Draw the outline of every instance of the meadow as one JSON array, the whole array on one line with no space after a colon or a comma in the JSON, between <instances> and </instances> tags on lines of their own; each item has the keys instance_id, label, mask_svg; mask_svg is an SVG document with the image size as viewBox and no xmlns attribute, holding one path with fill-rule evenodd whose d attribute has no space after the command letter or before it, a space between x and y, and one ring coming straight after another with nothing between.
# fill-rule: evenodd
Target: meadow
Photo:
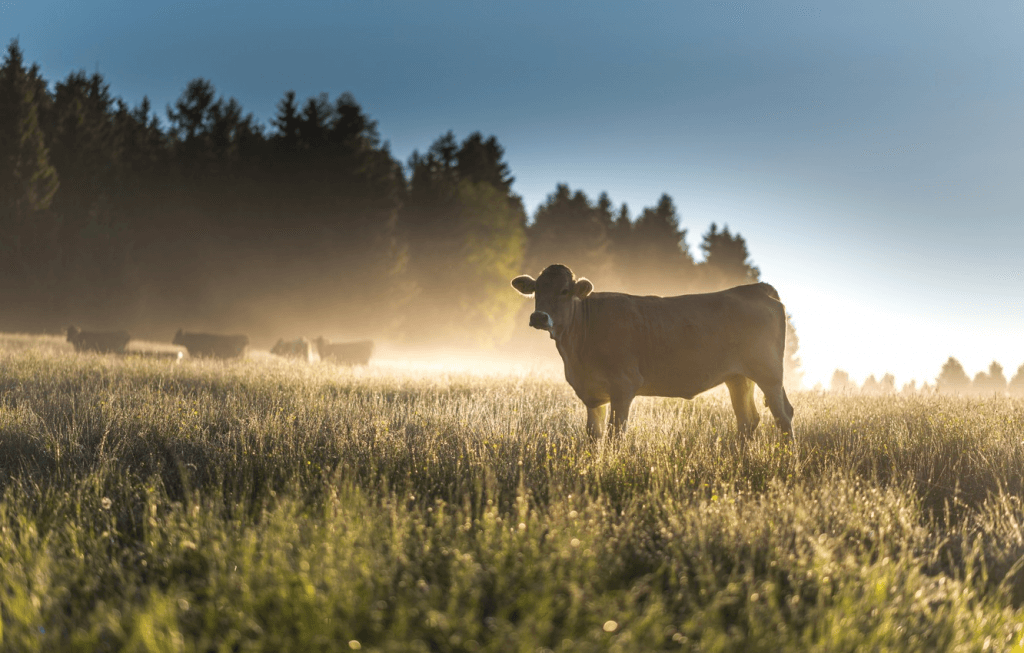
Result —
<instances>
[{"instance_id":1,"label":"meadow","mask_svg":"<svg viewBox=\"0 0 1024 653\"><path fill-rule=\"evenodd\" d=\"M164 360L74 353L58 338L0 335L0 651L772 651L1024 651L1024 401L1002 397L856 396L792 393L798 436L795 445L765 423L748 442L739 440L727 395L712 392L695 400L638 399L627 434L594 442L584 436L584 409L559 376L520 370L503 373L296 364L264 357L232 362Z\"/></svg>"}]
</instances>

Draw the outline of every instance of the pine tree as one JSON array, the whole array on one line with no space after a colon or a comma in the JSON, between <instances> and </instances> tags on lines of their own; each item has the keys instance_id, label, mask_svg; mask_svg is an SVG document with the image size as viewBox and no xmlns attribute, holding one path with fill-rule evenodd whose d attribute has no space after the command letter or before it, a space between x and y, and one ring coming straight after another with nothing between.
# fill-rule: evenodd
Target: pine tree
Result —
<instances>
[{"instance_id":1,"label":"pine tree","mask_svg":"<svg viewBox=\"0 0 1024 653\"><path fill-rule=\"evenodd\" d=\"M511 174L507 163L503 160L504 154L504 149L493 135L485 139L480 132L475 132L463 141L456 155L456 162L455 169L460 179L474 183L486 183L506 194L510 194L514 178Z\"/></svg>"},{"instance_id":2,"label":"pine tree","mask_svg":"<svg viewBox=\"0 0 1024 653\"><path fill-rule=\"evenodd\" d=\"M0 300L5 306L4 319L9 328L28 328L36 318L32 313L53 311L56 300L56 280L59 273L59 242L56 231L57 222L49 209L59 185L57 171L51 163L40 117L50 99L36 65L26 69L17 39L9 44L0 69L0 276L5 277L8 292Z\"/></svg>"},{"instance_id":3,"label":"pine tree","mask_svg":"<svg viewBox=\"0 0 1024 653\"><path fill-rule=\"evenodd\" d=\"M686 242L686 229L680 229L678 216L673 201L667 194L663 194L654 208L645 208L631 230L631 244L628 255L620 271L630 292L638 294L674 295L686 292L692 285L694 277L694 262Z\"/></svg>"},{"instance_id":4,"label":"pine tree","mask_svg":"<svg viewBox=\"0 0 1024 653\"><path fill-rule=\"evenodd\" d=\"M592 203L583 191L572 192L566 184L558 184L555 190L537 210L533 222L528 228L527 269L532 274L536 274L549 265L557 263L565 265L579 274L600 281L610 272L610 263L608 254L610 218L606 205ZM603 200L607 201L607 195L602 195Z\"/></svg>"},{"instance_id":5,"label":"pine tree","mask_svg":"<svg viewBox=\"0 0 1024 653\"><path fill-rule=\"evenodd\" d=\"M698 266L702 287L708 290L719 290L738 285L756 283L760 277L760 270L751 263L745 240L738 234L732 235L726 225L721 232L713 222L709 229L705 234L700 247L705 257L703 262Z\"/></svg>"},{"instance_id":6,"label":"pine tree","mask_svg":"<svg viewBox=\"0 0 1024 653\"><path fill-rule=\"evenodd\" d=\"M277 130L274 139L283 153L293 153L298 149L301 119L296 101L296 93L290 89L277 104L277 113L271 121L271 125Z\"/></svg>"},{"instance_id":7,"label":"pine tree","mask_svg":"<svg viewBox=\"0 0 1024 653\"><path fill-rule=\"evenodd\" d=\"M0 198L4 210L11 211L23 220L36 213L48 209L59 184L56 171L49 159L49 153L40 123L40 102L45 100L45 86L35 65L30 69L25 68L22 54L17 40L13 40L9 45L0 70Z\"/></svg>"}]
</instances>

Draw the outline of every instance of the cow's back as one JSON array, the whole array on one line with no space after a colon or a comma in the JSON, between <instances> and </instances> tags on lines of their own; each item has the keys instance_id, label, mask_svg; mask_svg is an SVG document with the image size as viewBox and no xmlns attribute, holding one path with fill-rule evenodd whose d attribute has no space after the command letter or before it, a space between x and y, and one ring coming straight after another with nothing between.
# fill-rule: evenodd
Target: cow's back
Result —
<instances>
[{"instance_id":1,"label":"cow's back","mask_svg":"<svg viewBox=\"0 0 1024 653\"><path fill-rule=\"evenodd\" d=\"M234 358L243 356L249 343L248 337L244 335L227 335L186 332L179 331L172 342L186 348L189 352L190 357Z\"/></svg>"},{"instance_id":2,"label":"cow's back","mask_svg":"<svg viewBox=\"0 0 1024 653\"><path fill-rule=\"evenodd\" d=\"M784 310L774 289L769 284L753 284L718 292L667 297L629 295L618 293L593 293L583 301L584 346L575 361L566 361L567 379L571 374L579 378L596 377L598 382L616 383L631 375L641 381L636 394L690 397L721 383L732 374L750 376L780 373L785 336ZM571 364L584 369L570 369Z\"/></svg>"}]
</instances>

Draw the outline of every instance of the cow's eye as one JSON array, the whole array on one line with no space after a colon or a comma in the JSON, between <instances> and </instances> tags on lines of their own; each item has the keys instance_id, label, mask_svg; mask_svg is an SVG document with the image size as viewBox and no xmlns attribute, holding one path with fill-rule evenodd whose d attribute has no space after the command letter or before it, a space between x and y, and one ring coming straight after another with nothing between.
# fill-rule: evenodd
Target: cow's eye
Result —
<instances>
[{"instance_id":1,"label":"cow's eye","mask_svg":"<svg viewBox=\"0 0 1024 653\"><path fill-rule=\"evenodd\" d=\"M563 296L565 296L569 295L570 291L569 289L564 289L559 293Z\"/></svg>"}]
</instances>

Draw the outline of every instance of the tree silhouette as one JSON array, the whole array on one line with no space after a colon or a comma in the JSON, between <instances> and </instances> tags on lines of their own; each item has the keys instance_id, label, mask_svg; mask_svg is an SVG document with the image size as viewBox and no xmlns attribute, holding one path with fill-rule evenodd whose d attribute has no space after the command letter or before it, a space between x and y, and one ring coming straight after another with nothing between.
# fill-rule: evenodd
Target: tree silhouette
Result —
<instances>
[{"instance_id":1,"label":"tree silhouette","mask_svg":"<svg viewBox=\"0 0 1024 653\"><path fill-rule=\"evenodd\" d=\"M273 139L282 153L291 154L299 148L301 119L296 99L295 91L289 90L277 105L277 112L271 122L271 126L276 129Z\"/></svg>"},{"instance_id":2,"label":"tree silhouette","mask_svg":"<svg viewBox=\"0 0 1024 653\"><path fill-rule=\"evenodd\" d=\"M830 391L838 393L846 393L855 392L857 388L856 384L851 381L848 373L837 368L833 373L830 382Z\"/></svg>"},{"instance_id":3,"label":"tree silhouette","mask_svg":"<svg viewBox=\"0 0 1024 653\"><path fill-rule=\"evenodd\" d=\"M886 373L879 382L880 390L882 394L892 394L896 392L895 376L890 373Z\"/></svg>"},{"instance_id":4,"label":"tree silhouette","mask_svg":"<svg viewBox=\"0 0 1024 653\"><path fill-rule=\"evenodd\" d=\"M9 45L0 69L0 196L6 208L24 219L49 207L58 186L57 172L49 160L49 153L40 123L41 103L46 102L45 83L40 77L37 65L25 69L22 53L17 40L13 40Z\"/></svg>"},{"instance_id":5,"label":"tree silhouette","mask_svg":"<svg viewBox=\"0 0 1024 653\"><path fill-rule=\"evenodd\" d=\"M692 286L694 262L686 242L686 229L680 229L676 208L670 196L663 194L655 207L645 208L633 226L629 240L629 246L620 262L620 274L628 291L639 294L675 295L685 292Z\"/></svg>"},{"instance_id":6,"label":"tree silhouette","mask_svg":"<svg viewBox=\"0 0 1024 653\"><path fill-rule=\"evenodd\" d=\"M511 189L514 179L509 170L508 164L503 160L504 149L493 135L485 139L480 132L474 132L464 140L455 155L455 171L461 181L468 181L475 184L486 183L507 195L511 195Z\"/></svg>"},{"instance_id":7,"label":"tree silhouette","mask_svg":"<svg viewBox=\"0 0 1024 653\"><path fill-rule=\"evenodd\" d=\"M460 142L448 131L422 153L414 152L405 168L395 160L372 119L349 93L302 98L285 91L266 129L234 99L219 96L211 80L191 79L160 120L147 98L133 108L114 95L100 73L72 72L50 88L35 65L28 67L16 39L10 43L0 64L0 301L0 327L33 330L79 321L161 338L169 325L254 330L253 335L305 328L328 335L429 337L443 343L498 343L507 335L512 313L526 305L507 289L508 278L524 271L524 255L533 273L551 262L562 262L599 281L601 289L670 295L701 289L673 200L664 194L633 221L625 204L616 209L606 192L594 199L559 183L528 225L521 199L512 190L514 178L497 137L474 132ZM742 237L713 225L705 243L705 264L729 278L757 279ZM798 341L787 314L786 384L799 386Z\"/></svg>"},{"instance_id":8,"label":"tree silhouette","mask_svg":"<svg viewBox=\"0 0 1024 653\"><path fill-rule=\"evenodd\" d=\"M57 222L49 209L59 184L57 171L51 163L40 117L48 109L49 97L37 66L26 68L17 39L9 44L0 69L0 225L0 272L11 290L5 302L5 312L27 316L26 301L34 301L51 309L56 299L56 277L58 273L58 251Z\"/></svg>"},{"instance_id":9,"label":"tree silhouette","mask_svg":"<svg viewBox=\"0 0 1024 653\"><path fill-rule=\"evenodd\" d=\"M972 381L971 390L975 393L985 395L1000 395L1005 393L1007 389L1007 381L1004 375L1002 366L993 360L987 372L979 372Z\"/></svg>"},{"instance_id":10,"label":"tree silhouette","mask_svg":"<svg viewBox=\"0 0 1024 653\"><path fill-rule=\"evenodd\" d=\"M861 393L867 395L876 395L881 394L881 387L879 382L873 374L867 377L861 387Z\"/></svg>"},{"instance_id":11,"label":"tree silhouette","mask_svg":"<svg viewBox=\"0 0 1024 653\"><path fill-rule=\"evenodd\" d=\"M727 225L720 232L713 222L709 229L703 236L700 248L706 258L698 267L701 285L708 290L716 290L733 286L754 283L760 279L760 270L751 263L745 240L738 234L731 234Z\"/></svg>"},{"instance_id":12,"label":"tree silhouette","mask_svg":"<svg viewBox=\"0 0 1024 653\"><path fill-rule=\"evenodd\" d=\"M1013 377L1010 380L1007 387L1009 393L1014 396L1024 396L1024 363L1017 370Z\"/></svg>"},{"instance_id":13,"label":"tree silhouette","mask_svg":"<svg viewBox=\"0 0 1024 653\"><path fill-rule=\"evenodd\" d=\"M548 265L556 263L564 264L579 274L598 280L607 279L611 270L608 252L609 242L610 215L607 211L607 204L594 205L582 191L572 192L566 184L558 184L555 190L537 210L533 222L527 229L528 239L526 267L534 275ZM603 200L607 202L607 196L602 196Z\"/></svg>"},{"instance_id":14,"label":"tree silhouette","mask_svg":"<svg viewBox=\"0 0 1024 653\"><path fill-rule=\"evenodd\" d=\"M936 381L938 392L948 394L956 394L969 392L970 386L970 379L957 359L950 357L942 367Z\"/></svg>"},{"instance_id":15,"label":"tree silhouette","mask_svg":"<svg viewBox=\"0 0 1024 653\"><path fill-rule=\"evenodd\" d=\"M409 281L418 297L410 303L408 311L418 317L404 328L405 337L411 339L466 343L467 339L493 343L508 334L513 313L522 302L504 292L510 277L521 270L526 243L526 219L520 198L511 192L512 179L503 160L503 150L493 136L485 140L476 132L459 144L451 131L436 140L425 154L414 153L410 158L411 180L399 220L400 230L409 247ZM452 306L459 306L459 319L453 322L450 317ZM423 329L424 324L447 327ZM437 297L448 297L448 302L438 302Z\"/></svg>"}]
</instances>

